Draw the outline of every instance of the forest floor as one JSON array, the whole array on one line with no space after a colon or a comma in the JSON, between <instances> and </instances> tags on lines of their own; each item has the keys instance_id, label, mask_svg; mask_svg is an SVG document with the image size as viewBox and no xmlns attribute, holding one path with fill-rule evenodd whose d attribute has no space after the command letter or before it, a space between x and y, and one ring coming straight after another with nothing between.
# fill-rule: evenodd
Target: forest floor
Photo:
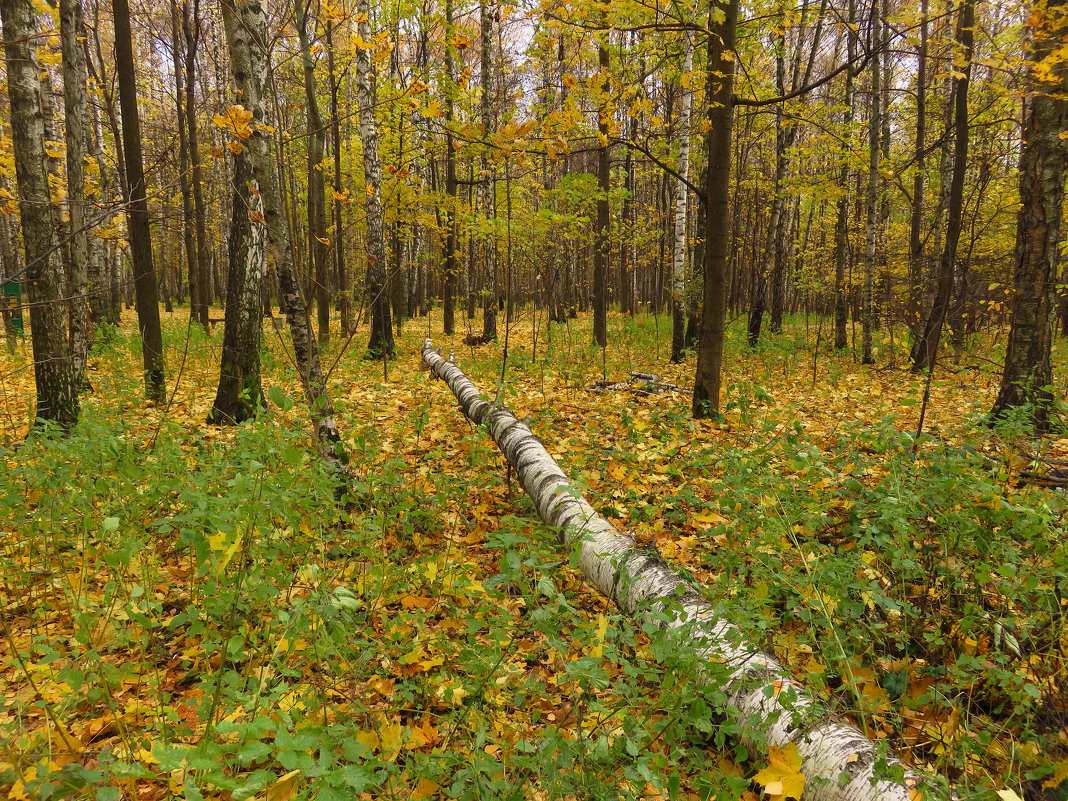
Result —
<instances>
[{"instance_id":1,"label":"forest floor","mask_svg":"<svg viewBox=\"0 0 1068 801\"><path fill-rule=\"evenodd\" d=\"M222 429L203 424L216 389L220 335L190 330L180 312L164 316L169 404L148 408L141 398L139 345L131 325L93 353L82 423L71 438L22 441L34 398L30 343L0 352L0 532L0 793L14 799L463 799L774 798L795 766L766 765L739 746L690 679L693 674L586 588L487 438L461 417L450 391L419 366L427 320L407 321L392 363L362 361L365 330L345 347L335 339L323 355L354 475L350 497L340 506L316 458L284 332L265 331L264 383L270 412L254 424ZM1064 494L1020 479L1045 467L1032 458L1068 459L1068 438L1029 439L1019 420L990 431L981 421L992 400L1002 343L987 340L935 371L923 440L913 443L924 385L887 339L875 368L859 366L850 354L814 353L817 323L799 318L751 352L732 328L726 361L724 422L690 420L688 393L590 389L638 370L689 387L694 363L669 364L669 318L611 316L607 352L591 347L588 319L546 328L527 311L511 326L503 395L600 511L694 575L723 613L776 653L818 695L913 766L947 777L963 798L1068 798L1068 562ZM432 337L491 396L501 380L501 342L473 349L442 335L435 316Z\"/></svg>"}]
</instances>

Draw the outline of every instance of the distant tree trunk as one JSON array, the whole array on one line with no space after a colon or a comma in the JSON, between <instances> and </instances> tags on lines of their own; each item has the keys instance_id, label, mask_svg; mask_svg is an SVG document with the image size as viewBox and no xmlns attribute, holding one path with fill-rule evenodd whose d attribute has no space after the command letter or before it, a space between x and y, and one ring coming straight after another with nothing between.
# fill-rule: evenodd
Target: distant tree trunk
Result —
<instances>
[{"instance_id":1,"label":"distant tree trunk","mask_svg":"<svg viewBox=\"0 0 1068 801\"><path fill-rule=\"evenodd\" d=\"M374 115L374 76L369 51L357 47L356 63L359 115L365 179L367 187L366 209L367 229L366 237L368 302L370 306L371 333L366 356L373 359L388 359L395 355L389 295L387 291L387 265L383 211L381 194L382 184L378 145L378 130ZM366 42L371 41L368 0L357 0L358 35Z\"/></svg>"},{"instance_id":2,"label":"distant tree trunk","mask_svg":"<svg viewBox=\"0 0 1068 801\"><path fill-rule=\"evenodd\" d=\"M85 192L85 156L88 137L88 108L86 94L87 72L80 40L85 34L80 0L59 0L63 68L64 106L66 121L67 197L70 225L70 272L67 283L71 300L70 311L70 350L75 379L80 387L87 386L86 363L90 337L90 313L88 301L89 225Z\"/></svg>"},{"instance_id":3,"label":"distant tree trunk","mask_svg":"<svg viewBox=\"0 0 1068 801\"><path fill-rule=\"evenodd\" d=\"M689 190L687 183L689 176L689 157L692 121L692 93L684 84L680 89L681 95L678 138L680 143L678 171L680 176L676 183L672 277L672 334L671 361L679 364L682 360L685 347L686 327L685 307L686 299L686 269L689 252L687 231ZM693 70L693 41L688 31L685 35L682 73L687 76Z\"/></svg>"},{"instance_id":4,"label":"distant tree trunk","mask_svg":"<svg viewBox=\"0 0 1068 801\"><path fill-rule=\"evenodd\" d=\"M598 104L598 136L600 143L598 150L597 173L599 190L596 206L596 222L594 232L593 316L594 340L602 348L607 346L607 277L610 247L609 236L610 217L609 194L611 183L609 133L609 116L612 112L608 97L610 60L606 41L598 43L598 62L601 82L600 89L603 95ZM607 37L610 32L606 30L601 35Z\"/></svg>"},{"instance_id":5,"label":"distant tree trunk","mask_svg":"<svg viewBox=\"0 0 1068 801\"><path fill-rule=\"evenodd\" d=\"M486 230L482 244L484 293L482 338L487 341L497 338L497 317L499 292L497 285L496 252L496 238L491 235L489 222L494 216L493 210L494 184L492 167L486 154L481 155L480 184L480 203L486 224ZM480 0L481 66L481 84L480 111L484 137L488 138L494 131L493 109L494 93L493 43L497 10L496 3L489 0Z\"/></svg>"},{"instance_id":6,"label":"distant tree trunk","mask_svg":"<svg viewBox=\"0 0 1068 801\"><path fill-rule=\"evenodd\" d=\"M705 202L707 206L703 276L703 293L701 327L692 409L695 418L719 417L719 409L723 343L725 329L725 294L730 252L730 217L729 192L732 151L733 91L735 63L735 37L739 0L716 0L710 5L708 23L711 34L708 38L706 111L709 128L705 136L706 164Z\"/></svg>"},{"instance_id":7,"label":"distant tree trunk","mask_svg":"<svg viewBox=\"0 0 1068 801\"><path fill-rule=\"evenodd\" d=\"M157 278L153 262L139 117L136 78L128 0L112 0L115 39L114 44L116 68L122 123L123 152L128 185L127 218L138 322L142 343L146 397L161 404L165 399L165 382Z\"/></svg>"},{"instance_id":8,"label":"distant tree trunk","mask_svg":"<svg viewBox=\"0 0 1068 801\"><path fill-rule=\"evenodd\" d=\"M974 0L962 0L959 10L957 30L957 39L964 61L962 68L955 74L953 98L954 115L953 132L954 145L952 174L948 197L945 237L940 261L934 300L922 334L914 349L913 358L913 371L933 368L951 296L957 251L963 220L963 202L969 143L968 100L974 32Z\"/></svg>"},{"instance_id":9,"label":"distant tree trunk","mask_svg":"<svg viewBox=\"0 0 1068 801\"><path fill-rule=\"evenodd\" d=\"M301 56L306 115L307 153L307 209L310 261L315 289L319 341L324 343L330 340L330 310L329 241L326 220L325 177L323 165L327 133L318 106L313 58L308 28L311 0L294 0L294 13Z\"/></svg>"},{"instance_id":10,"label":"distant tree trunk","mask_svg":"<svg viewBox=\"0 0 1068 801\"><path fill-rule=\"evenodd\" d=\"M10 111L11 130L25 261L24 281L29 305L36 390L36 426L43 422L54 423L67 432L77 423L79 413L78 378L70 355L64 282L51 206L44 149L45 136L39 70L32 48L37 36L33 6L30 0L0 0Z\"/></svg>"},{"instance_id":11,"label":"distant tree trunk","mask_svg":"<svg viewBox=\"0 0 1068 801\"><path fill-rule=\"evenodd\" d=\"M1053 401L1051 358L1065 174L1068 169L1068 141L1063 138L1068 122L1068 65L1055 55L1068 34L1068 2L1061 0L1035 3L1032 18L1034 26L1032 61L1049 71L1046 78L1033 67L1025 112L1019 178L1020 204L1017 220L1012 318L1000 388L991 413L995 420L1014 408L1029 406L1028 412L1037 433L1048 431Z\"/></svg>"}]
</instances>

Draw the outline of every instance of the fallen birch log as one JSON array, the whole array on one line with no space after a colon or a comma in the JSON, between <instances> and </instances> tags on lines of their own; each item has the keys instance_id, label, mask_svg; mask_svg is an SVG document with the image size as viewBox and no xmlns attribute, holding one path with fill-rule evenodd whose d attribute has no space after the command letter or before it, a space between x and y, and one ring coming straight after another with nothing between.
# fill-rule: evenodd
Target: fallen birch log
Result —
<instances>
[{"instance_id":1,"label":"fallen birch log","mask_svg":"<svg viewBox=\"0 0 1068 801\"><path fill-rule=\"evenodd\" d=\"M738 627L720 618L692 584L682 579L658 554L642 547L595 511L570 481L527 426L505 408L489 402L456 364L441 357L428 338L421 355L432 372L448 384L467 418L486 429L514 469L523 488L534 502L543 521L556 529L563 544L579 549L579 566L587 578L622 610L641 622L652 622L705 666L697 680L723 692L728 700L721 712L736 720L745 745L766 752L769 746L795 745L802 759L806 801L922 801L953 797L943 784L915 772L877 746L855 727L832 717L809 691L795 681L776 658L747 643Z\"/></svg>"}]
</instances>

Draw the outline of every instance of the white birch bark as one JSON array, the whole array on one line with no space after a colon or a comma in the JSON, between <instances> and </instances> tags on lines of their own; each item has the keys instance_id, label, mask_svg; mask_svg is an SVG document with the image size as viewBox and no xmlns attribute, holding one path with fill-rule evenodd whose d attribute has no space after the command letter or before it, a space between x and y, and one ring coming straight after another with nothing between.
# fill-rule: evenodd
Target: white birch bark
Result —
<instances>
[{"instance_id":1,"label":"white birch bark","mask_svg":"<svg viewBox=\"0 0 1068 801\"><path fill-rule=\"evenodd\" d=\"M378 144L378 129L374 114L375 99L374 72L371 57L370 8L368 0L357 0L357 29L360 42L356 49L357 92L359 111L359 126L366 186L366 242L367 264L366 281L371 321L371 332L367 353L368 358L392 358L395 354L388 285L383 208L381 196L382 172Z\"/></svg>"},{"instance_id":2,"label":"white birch bark","mask_svg":"<svg viewBox=\"0 0 1068 801\"><path fill-rule=\"evenodd\" d=\"M688 31L685 35L684 54L682 67L683 79L679 125L680 152L678 169L679 175L676 184L672 277L672 315L673 325L671 361L678 363L682 360L682 351L685 345L685 313L686 271L688 251L687 223L688 209L688 187L693 96L691 90L684 86L693 67L693 45L692 38Z\"/></svg>"},{"instance_id":3,"label":"white birch bark","mask_svg":"<svg viewBox=\"0 0 1068 801\"><path fill-rule=\"evenodd\" d=\"M456 364L445 360L426 339L421 356L433 373L449 385L466 417L485 428L509 461L543 521L557 531L563 544L578 549L578 567L600 592L637 621L655 624L683 651L718 668L700 671L698 680L725 693L728 702L721 711L739 723L741 740L755 749L795 744L802 759L806 801L930 801L951 796L938 783L911 770L876 745L852 725L833 718L811 692L793 680L788 670L775 658L749 643L737 626L719 617L694 586L680 577L655 551L639 546L633 537L618 530L586 501L527 426L503 406L492 405Z\"/></svg>"}]
</instances>

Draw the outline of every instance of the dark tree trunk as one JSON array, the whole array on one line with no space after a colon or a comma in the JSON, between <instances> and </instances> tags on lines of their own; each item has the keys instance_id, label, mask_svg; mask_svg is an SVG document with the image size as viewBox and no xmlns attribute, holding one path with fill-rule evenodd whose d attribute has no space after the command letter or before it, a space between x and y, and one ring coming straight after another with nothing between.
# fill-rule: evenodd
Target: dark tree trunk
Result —
<instances>
[{"instance_id":1,"label":"dark tree trunk","mask_svg":"<svg viewBox=\"0 0 1068 801\"><path fill-rule=\"evenodd\" d=\"M599 104L598 115L598 136L600 140L598 151L597 174L599 191L596 206L596 221L594 233L593 312L594 341L602 348L607 346L607 277L610 247L609 236L610 214L609 200L610 182L610 149L608 141L610 106L607 101L610 63L607 43L601 42L598 47L598 62L602 80L601 89L605 97ZM610 34L606 31L602 34L606 37Z\"/></svg>"},{"instance_id":2,"label":"dark tree trunk","mask_svg":"<svg viewBox=\"0 0 1068 801\"><path fill-rule=\"evenodd\" d=\"M185 83L186 77L182 64L185 41L179 25L179 12L176 0L171 0L171 15L173 56L176 90L177 128L179 147L179 184L182 202L182 233L190 301L190 319L199 324L198 307L201 294L199 265L197 257L192 182L188 146L188 118L186 113L187 95Z\"/></svg>"},{"instance_id":3,"label":"dark tree trunk","mask_svg":"<svg viewBox=\"0 0 1068 801\"><path fill-rule=\"evenodd\" d=\"M913 371L933 369L943 326L951 298L957 250L963 221L963 202L969 143L968 100L974 32L974 0L962 0L958 16L957 39L965 62L954 78L954 144L952 172L948 198L945 238L939 266L935 296L923 332L914 349L913 358Z\"/></svg>"},{"instance_id":4,"label":"dark tree trunk","mask_svg":"<svg viewBox=\"0 0 1068 801\"><path fill-rule=\"evenodd\" d=\"M706 162L710 166L706 172L705 197L707 207L701 329L692 410L695 418L719 417L719 407L725 315L725 293L730 252L730 220L729 191L732 147L733 89L735 62L735 37L739 0L715 0L710 7L707 66L708 76L706 110L709 128L705 136Z\"/></svg>"},{"instance_id":5,"label":"dark tree trunk","mask_svg":"<svg viewBox=\"0 0 1068 801\"><path fill-rule=\"evenodd\" d=\"M926 161L926 109L928 29L928 0L920 0L920 40L917 55L916 94L916 129L915 133L913 194L909 241L909 270L908 303L906 311L906 322L915 342L922 336L922 323L920 310L922 294L922 278L924 274L924 253L922 231L923 222Z\"/></svg>"},{"instance_id":6,"label":"dark tree trunk","mask_svg":"<svg viewBox=\"0 0 1068 801\"><path fill-rule=\"evenodd\" d=\"M204 169L200 157L198 125L195 102L197 75L197 55L200 37L199 18L199 0L194 0L191 9L188 0L182 0L182 26L186 44L185 51L186 90L185 98L186 131L189 153L194 219L194 229L196 250L197 296L191 296L191 315L206 329L213 295L211 284L210 251L207 240L205 203L203 195Z\"/></svg>"},{"instance_id":7,"label":"dark tree trunk","mask_svg":"<svg viewBox=\"0 0 1068 801\"><path fill-rule=\"evenodd\" d=\"M455 209L457 194L456 157L454 145L453 126L455 115L453 54L451 44L445 46L446 116L446 165L445 186L446 202L448 206L443 215L445 230L445 249L442 285L443 297L443 327L445 335L452 335L455 331L455 285L458 271L456 261L457 237ZM453 0L446 0L445 5L446 36L451 36L453 23Z\"/></svg>"},{"instance_id":8,"label":"dark tree trunk","mask_svg":"<svg viewBox=\"0 0 1068 801\"><path fill-rule=\"evenodd\" d=\"M319 341L324 343L330 340L330 285L329 250L330 242L327 238L324 159L327 132L322 120L317 100L314 63L308 29L310 14L310 0L295 0L294 12L301 55L306 114L307 154L307 210L310 263L315 289Z\"/></svg>"},{"instance_id":9,"label":"dark tree trunk","mask_svg":"<svg viewBox=\"0 0 1068 801\"><path fill-rule=\"evenodd\" d=\"M160 403L165 400L164 369L157 278L153 262L149 217L143 162L135 69L129 8L127 0L112 0L115 36L114 48L122 123L123 154L128 185L127 218L138 322L142 343L146 398Z\"/></svg>"}]
</instances>

